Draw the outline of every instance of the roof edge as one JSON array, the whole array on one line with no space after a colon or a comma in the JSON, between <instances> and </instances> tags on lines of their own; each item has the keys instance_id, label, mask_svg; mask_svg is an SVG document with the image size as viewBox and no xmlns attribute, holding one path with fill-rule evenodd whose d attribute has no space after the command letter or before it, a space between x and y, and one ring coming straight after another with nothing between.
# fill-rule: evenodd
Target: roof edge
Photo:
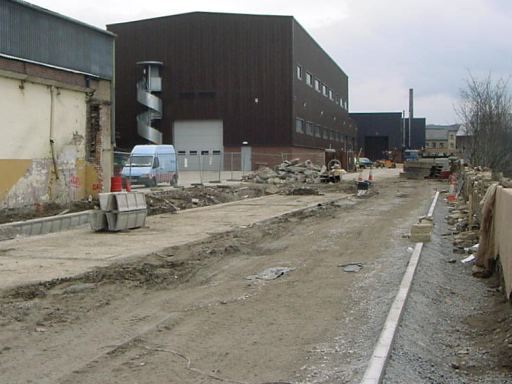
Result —
<instances>
[{"instance_id":1,"label":"roof edge","mask_svg":"<svg viewBox=\"0 0 512 384\"><path fill-rule=\"evenodd\" d=\"M235 13L225 12L220 12L198 11L191 11L193 12L188 12L161 16L151 17L135 20L116 23L107 24L106 27L113 26L133 23L150 21L163 19L167 18L184 16L193 15L215 15L238 16L263 17L288 18L294 19L292 15L280 15L258 14Z\"/></svg>"},{"instance_id":2,"label":"roof edge","mask_svg":"<svg viewBox=\"0 0 512 384\"><path fill-rule=\"evenodd\" d=\"M109 36L113 38L117 35L109 31L86 23L81 21L50 10L36 5L23 0L7 0L17 4L24 7L29 8L38 12L62 19L71 23L76 24L89 29Z\"/></svg>"}]
</instances>

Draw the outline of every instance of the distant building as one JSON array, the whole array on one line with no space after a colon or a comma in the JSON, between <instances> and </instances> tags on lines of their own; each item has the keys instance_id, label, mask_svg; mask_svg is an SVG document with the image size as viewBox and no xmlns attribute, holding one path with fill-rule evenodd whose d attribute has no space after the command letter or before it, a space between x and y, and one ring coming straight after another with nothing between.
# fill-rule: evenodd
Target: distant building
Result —
<instances>
[{"instance_id":1,"label":"distant building","mask_svg":"<svg viewBox=\"0 0 512 384\"><path fill-rule=\"evenodd\" d=\"M190 13L109 25L108 29L116 34L116 120L119 146L129 149L134 145L148 142L148 132L161 136L163 143L173 143L181 156L243 152L246 165L271 164L283 161L283 155L304 157L303 154L312 160L323 161L325 148L331 148L339 152L355 148L356 128L349 116L348 76L311 37L293 17L194 12ZM136 62L159 61L158 74L162 88L153 94L161 100L161 112L154 121L139 122L143 106L137 102L136 85L144 74Z\"/></svg>"},{"instance_id":2,"label":"distant building","mask_svg":"<svg viewBox=\"0 0 512 384\"><path fill-rule=\"evenodd\" d=\"M451 154L457 154L456 136L460 126L458 123L453 125L428 125L426 128L426 153Z\"/></svg>"},{"instance_id":3,"label":"distant building","mask_svg":"<svg viewBox=\"0 0 512 384\"><path fill-rule=\"evenodd\" d=\"M465 161L470 161L471 157L472 136L471 135L464 124L461 124L456 134L456 147L458 154L460 154Z\"/></svg>"},{"instance_id":4,"label":"distant building","mask_svg":"<svg viewBox=\"0 0 512 384\"><path fill-rule=\"evenodd\" d=\"M23 1L3 0L0 4L0 90L3 98L0 104L1 131L3 144L0 148L0 208L11 208L31 206L47 203L68 203L109 189L112 163L111 106L111 83L113 72L113 34L82 23Z\"/></svg>"},{"instance_id":5,"label":"distant building","mask_svg":"<svg viewBox=\"0 0 512 384\"><path fill-rule=\"evenodd\" d=\"M401 150L404 148L409 148L409 138L408 119L402 119L402 112L368 112L366 113L350 113L350 117L357 123L357 151L361 150L364 155L372 160L386 159L385 152L393 150ZM425 144L425 118L414 118L411 125L411 134L410 149L421 149Z\"/></svg>"}]
</instances>

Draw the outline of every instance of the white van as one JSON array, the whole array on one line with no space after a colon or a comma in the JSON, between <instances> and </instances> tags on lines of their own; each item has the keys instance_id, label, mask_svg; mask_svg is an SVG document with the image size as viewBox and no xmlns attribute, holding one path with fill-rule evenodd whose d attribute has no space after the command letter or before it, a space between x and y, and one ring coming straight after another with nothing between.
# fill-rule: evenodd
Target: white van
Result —
<instances>
[{"instance_id":1,"label":"white van","mask_svg":"<svg viewBox=\"0 0 512 384\"><path fill-rule=\"evenodd\" d=\"M129 180L131 184L143 184L146 186L155 186L160 183L168 183L173 186L178 185L178 175L176 157L176 153L173 145L136 145L133 149L128 160L122 170L121 176Z\"/></svg>"}]
</instances>

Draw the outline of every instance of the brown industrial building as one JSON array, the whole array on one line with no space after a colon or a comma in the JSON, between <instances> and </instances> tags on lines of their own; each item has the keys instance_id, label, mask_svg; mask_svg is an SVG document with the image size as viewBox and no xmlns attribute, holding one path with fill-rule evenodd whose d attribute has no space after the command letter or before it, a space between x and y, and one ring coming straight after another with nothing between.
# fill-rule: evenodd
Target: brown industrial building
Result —
<instances>
[{"instance_id":1,"label":"brown industrial building","mask_svg":"<svg viewBox=\"0 0 512 384\"><path fill-rule=\"evenodd\" d=\"M348 116L348 77L293 17L195 12L145 20L108 25L108 29L116 34L116 122L118 147L128 149L137 144L159 141L174 144L179 153L189 155L244 151L253 167L259 163L267 163L283 158L274 154L315 154L322 160L327 147L333 149L338 153L355 148L356 126ZM145 117L138 117L146 108L137 101L137 83L145 76L156 79L152 86L144 88L150 95L146 100L158 98Z\"/></svg>"}]
</instances>

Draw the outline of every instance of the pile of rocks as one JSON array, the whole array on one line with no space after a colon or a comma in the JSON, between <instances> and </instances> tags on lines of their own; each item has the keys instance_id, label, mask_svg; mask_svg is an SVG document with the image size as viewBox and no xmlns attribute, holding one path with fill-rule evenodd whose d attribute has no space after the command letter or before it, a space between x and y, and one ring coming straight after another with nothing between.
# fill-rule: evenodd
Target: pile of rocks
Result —
<instances>
[{"instance_id":1,"label":"pile of rocks","mask_svg":"<svg viewBox=\"0 0 512 384\"><path fill-rule=\"evenodd\" d=\"M326 167L324 166L320 167L315 165L309 160L302 162L298 159L290 160L291 161L286 160L272 169L268 167L264 167L244 177L244 181L251 181L257 183L277 184L294 183L318 183L320 180L320 175L326 172Z\"/></svg>"},{"instance_id":2,"label":"pile of rocks","mask_svg":"<svg viewBox=\"0 0 512 384\"><path fill-rule=\"evenodd\" d=\"M479 222L477 218L473 216L467 205L460 201L449 210L449 215L445 218L447 222L451 227L450 229L453 236L453 251L456 253L465 253L464 249L478 243L479 237Z\"/></svg>"}]
</instances>

